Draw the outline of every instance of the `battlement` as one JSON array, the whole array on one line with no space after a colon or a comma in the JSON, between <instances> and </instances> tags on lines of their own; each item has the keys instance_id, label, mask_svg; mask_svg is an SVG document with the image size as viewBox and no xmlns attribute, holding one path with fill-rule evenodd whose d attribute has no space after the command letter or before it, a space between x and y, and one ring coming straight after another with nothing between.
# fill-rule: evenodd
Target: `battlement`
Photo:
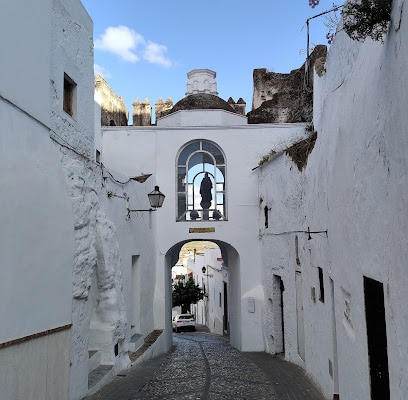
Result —
<instances>
[{"instance_id":1,"label":"battlement","mask_svg":"<svg viewBox=\"0 0 408 400\"><path fill-rule=\"evenodd\" d=\"M124 126L128 125L128 112L124 101L121 97L116 95L102 76L96 76L94 81L95 87L95 100L101 105L101 126ZM216 73L208 69L194 69L187 74L188 79L186 95L184 99L190 96L204 94L218 97L216 79ZM148 98L141 101L137 98L132 104L132 126L152 126L152 111L153 107ZM169 96L165 102L161 97L155 102L155 121L165 116L172 110L175 104ZM242 116L246 115L246 102L240 97L236 103L230 96L227 102L233 112Z\"/></svg>"}]
</instances>

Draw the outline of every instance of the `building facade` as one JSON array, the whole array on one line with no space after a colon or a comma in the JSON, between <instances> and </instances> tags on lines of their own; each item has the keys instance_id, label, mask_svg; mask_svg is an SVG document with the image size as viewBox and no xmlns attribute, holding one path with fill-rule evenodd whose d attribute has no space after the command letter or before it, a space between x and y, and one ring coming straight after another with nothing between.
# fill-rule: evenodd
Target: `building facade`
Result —
<instances>
[{"instance_id":1,"label":"building facade","mask_svg":"<svg viewBox=\"0 0 408 400\"><path fill-rule=\"evenodd\" d=\"M246 117L217 96L213 71L197 69L188 75L189 94L158 120L156 126L101 126L101 104L94 94L92 44L92 22L79 0L16 4L10 0L3 4L8 18L0 28L2 35L11 39L1 45L9 56L0 63L1 158L3 203L0 257L3 275L1 282L0 375L1 399L28 399L53 398L78 400L107 382L116 373L130 366L139 339L154 331L163 332L145 358L169 351L172 345L171 308L171 268L177 263L181 247L190 241L209 240L219 245L223 266L228 271L227 294L227 331L232 345L243 351L266 351L301 365L328 398L377 399L401 399L408 393L406 300L408 277L406 271L408 224L406 216L407 200L407 83L406 79L408 15L403 0L394 0L390 26L383 42L353 42L339 28L323 69L313 75L313 122L248 124ZM163 208L152 211L146 196L157 184L166 196ZM92 375L98 368L106 371L104 380L93 382ZM219 315L216 311L210 325L217 332ZM22 38L22 26L31 34ZM32 76L22 69L29 65Z\"/></svg>"},{"instance_id":2,"label":"building facade","mask_svg":"<svg viewBox=\"0 0 408 400\"><path fill-rule=\"evenodd\" d=\"M2 267L0 321L0 399L69 399L70 357L72 318L72 281L75 243L74 232L74 213L61 161L61 155L51 137L62 139L65 134L62 120L56 121L65 109L73 113L73 102L63 103L64 82L68 83L68 75L74 76L79 67L58 52L59 42L54 34L68 24L68 17L59 25L62 8L70 18L75 19L87 37L88 54L92 44L92 22L78 0L65 7L58 1L46 1L41 3L4 1L2 5L3 21L0 28L1 36L8 39L2 41L2 52L7 55L1 63L0 74L1 155L2 177L1 191L3 199L1 217L0 263ZM83 81L76 75L77 83L93 90L86 81L93 76L91 69ZM92 125L87 127L92 134Z\"/></svg>"},{"instance_id":3,"label":"building facade","mask_svg":"<svg viewBox=\"0 0 408 400\"><path fill-rule=\"evenodd\" d=\"M229 271L229 335L232 344L243 351L263 351L262 329L263 307L262 270L260 260L260 251L258 219L259 199L257 174L253 170L265 154L265 148L277 148L285 143L289 145L307 136L305 124L269 125L247 125L246 118L230 110L230 106L214 94L191 94L181 101L187 103L188 109L179 109L180 104L175 104L176 111L158 120L155 127L102 128L102 163L126 176L133 176L143 171L152 175L166 197L165 206L154 214L157 231L157 245L160 252L156 254L157 270L155 301L155 320L160 328L167 331L168 349L171 345L171 269L177 262L180 249L186 242L198 240L213 241L220 247L223 259ZM201 183L206 174L211 178L211 198L206 206L200 190ZM194 109L195 99L202 108L202 103L211 101L217 97L215 108Z\"/></svg>"},{"instance_id":4,"label":"building facade","mask_svg":"<svg viewBox=\"0 0 408 400\"><path fill-rule=\"evenodd\" d=\"M339 29L330 48L324 74L314 80L314 128L317 138L313 149L298 169L287 152L281 152L259 169L262 227L260 232L265 286L264 334L266 350L273 353L283 353L285 358L302 366L321 387L327 398L364 399L398 399L406 397L408 390L406 361L407 345L403 337L407 329L405 300L408 275L404 261L407 257L406 240L408 228L406 213L400 213L407 205L407 154L406 115L403 108L407 101L407 80L403 71L407 61L404 37L407 27L407 11L401 1L394 1L389 30L382 43L367 40L363 43L350 40L343 30Z\"/></svg>"}]
</instances>

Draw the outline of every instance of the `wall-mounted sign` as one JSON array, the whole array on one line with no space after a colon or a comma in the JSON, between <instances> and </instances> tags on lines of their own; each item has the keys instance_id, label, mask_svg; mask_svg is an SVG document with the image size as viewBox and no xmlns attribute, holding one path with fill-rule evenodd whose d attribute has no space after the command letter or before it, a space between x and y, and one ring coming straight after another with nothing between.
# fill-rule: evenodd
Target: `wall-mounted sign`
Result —
<instances>
[{"instance_id":1,"label":"wall-mounted sign","mask_svg":"<svg viewBox=\"0 0 408 400\"><path fill-rule=\"evenodd\" d=\"M215 228L213 227L209 227L211 228L189 228L189 233L210 233L215 232Z\"/></svg>"}]
</instances>

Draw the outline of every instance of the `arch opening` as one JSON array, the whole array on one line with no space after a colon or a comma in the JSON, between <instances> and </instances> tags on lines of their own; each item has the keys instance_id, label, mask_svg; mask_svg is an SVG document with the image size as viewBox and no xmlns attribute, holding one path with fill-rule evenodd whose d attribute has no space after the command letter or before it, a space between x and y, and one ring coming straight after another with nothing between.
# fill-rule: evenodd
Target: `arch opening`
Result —
<instances>
[{"instance_id":1,"label":"arch opening","mask_svg":"<svg viewBox=\"0 0 408 400\"><path fill-rule=\"evenodd\" d=\"M240 275L239 256L234 247L225 242L214 240L199 239L180 242L171 247L166 254L165 271L167 278L166 303L166 328L169 342L172 342L173 327L172 322L173 317L182 311L180 306L173 307L172 297L173 286L181 280L185 281L190 278L194 279L195 284L201 288L204 293L204 298L191 305L189 310L195 317L195 321L198 328L207 328L210 332L228 337L233 346L239 348L241 339L240 332Z\"/></svg>"}]
</instances>

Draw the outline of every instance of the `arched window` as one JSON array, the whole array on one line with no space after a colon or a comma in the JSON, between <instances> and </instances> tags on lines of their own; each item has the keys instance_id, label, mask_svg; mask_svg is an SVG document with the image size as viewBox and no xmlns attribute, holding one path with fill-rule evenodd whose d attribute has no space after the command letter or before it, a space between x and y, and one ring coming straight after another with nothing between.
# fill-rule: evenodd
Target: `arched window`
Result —
<instances>
[{"instance_id":1,"label":"arched window","mask_svg":"<svg viewBox=\"0 0 408 400\"><path fill-rule=\"evenodd\" d=\"M220 220L226 220L226 175L225 158L223 152L215 143L204 140L196 140L185 145L180 151L177 160L177 221Z\"/></svg>"}]
</instances>

